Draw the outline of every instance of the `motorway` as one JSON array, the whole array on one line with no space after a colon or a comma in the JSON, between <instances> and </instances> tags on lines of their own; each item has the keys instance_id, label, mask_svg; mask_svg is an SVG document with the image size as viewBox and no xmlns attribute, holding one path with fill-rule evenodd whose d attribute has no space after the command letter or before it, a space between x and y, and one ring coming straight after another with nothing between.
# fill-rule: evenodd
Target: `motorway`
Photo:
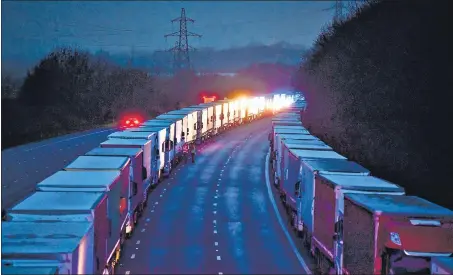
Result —
<instances>
[{"instance_id":1,"label":"motorway","mask_svg":"<svg viewBox=\"0 0 453 275\"><path fill-rule=\"evenodd\" d=\"M286 218L281 217L277 208L272 193L265 175L266 167L265 163L268 146L267 138L270 127L270 119L263 119L227 132L199 148L195 165L190 163L178 167L170 179L163 182L150 194L148 206L131 238L125 245L118 270L119 274L303 274L309 273L306 262L292 243L293 239L286 228Z\"/></svg>"},{"instance_id":2,"label":"motorway","mask_svg":"<svg viewBox=\"0 0 453 275\"><path fill-rule=\"evenodd\" d=\"M97 146L106 139L109 134L116 131L110 128L102 128L63 136L23 145L7 149L2 151L1 166L2 171L1 178L1 190L2 208L8 209L34 191L37 183L56 172L64 167L80 155L84 154Z\"/></svg>"}]
</instances>

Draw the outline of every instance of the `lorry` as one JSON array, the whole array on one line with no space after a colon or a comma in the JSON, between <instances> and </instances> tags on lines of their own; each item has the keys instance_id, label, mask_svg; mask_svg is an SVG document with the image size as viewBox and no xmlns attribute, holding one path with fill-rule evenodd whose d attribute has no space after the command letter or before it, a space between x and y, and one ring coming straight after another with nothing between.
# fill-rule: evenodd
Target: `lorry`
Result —
<instances>
[{"instance_id":1,"label":"lorry","mask_svg":"<svg viewBox=\"0 0 453 275\"><path fill-rule=\"evenodd\" d=\"M159 126L146 126L138 128L130 128L124 131L127 132L146 134L156 133L158 138L157 144L159 148L160 164L159 168L162 176L167 177L169 176L172 170L173 166L173 162L175 157L174 154L174 148L173 143L170 139L171 137L167 131L165 127Z\"/></svg>"},{"instance_id":2,"label":"lorry","mask_svg":"<svg viewBox=\"0 0 453 275\"><path fill-rule=\"evenodd\" d=\"M150 189L150 187L158 182L158 174L157 165L153 166L152 167L152 163L157 161L155 157L159 155L154 156L153 149L151 146L152 144L151 140L129 139L109 139L99 144L101 148L140 148L143 152L143 166L146 171L146 179L143 183L143 202L146 207L146 203Z\"/></svg>"},{"instance_id":3,"label":"lorry","mask_svg":"<svg viewBox=\"0 0 453 275\"><path fill-rule=\"evenodd\" d=\"M269 136L270 145L272 145L271 148L272 148L275 141L275 136L278 131L281 134L310 134L309 131L302 126L276 126L270 131Z\"/></svg>"},{"instance_id":4,"label":"lorry","mask_svg":"<svg viewBox=\"0 0 453 275\"><path fill-rule=\"evenodd\" d=\"M171 155L173 155L171 163L173 167L175 165L176 155L176 146L178 143L178 138L181 139L181 127L179 127L179 131L177 134L176 129L176 121L167 120L153 119L154 120L149 120L143 123L139 128L165 127L166 136L165 147L169 151Z\"/></svg>"},{"instance_id":5,"label":"lorry","mask_svg":"<svg viewBox=\"0 0 453 275\"><path fill-rule=\"evenodd\" d=\"M171 121L175 123L174 145L175 149L175 159L179 162L181 158L182 150L186 140L186 134L185 134L187 127L187 115L183 114L171 114L168 113L157 116L154 120L157 121Z\"/></svg>"},{"instance_id":6,"label":"lorry","mask_svg":"<svg viewBox=\"0 0 453 275\"><path fill-rule=\"evenodd\" d=\"M315 189L314 182L314 174L320 169L325 169L328 163L334 163L339 166L342 165L343 169L348 169L354 172L363 170L349 163L335 163L334 160L347 160L345 157L333 151L323 151L296 149L289 149L288 153L288 168L283 172L285 188L290 191L291 189L295 192L289 192L284 196L281 197L283 204L292 218L293 225L296 219L297 233L302 237L307 233L311 234L313 231L313 215L312 210L314 206Z\"/></svg>"},{"instance_id":7,"label":"lorry","mask_svg":"<svg viewBox=\"0 0 453 275\"><path fill-rule=\"evenodd\" d=\"M196 133L196 137L194 139L197 144L201 144L206 139L207 139L210 132L208 130L208 108L199 106L198 105L194 105L192 106L187 107L184 109L188 109L197 111L197 122L193 129Z\"/></svg>"},{"instance_id":8,"label":"lorry","mask_svg":"<svg viewBox=\"0 0 453 275\"><path fill-rule=\"evenodd\" d=\"M199 110L192 108L183 108L183 109L172 111L166 114L180 114L187 115L187 120L186 139L186 143L192 143L196 142L198 137L202 135L201 134L202 129L200 128L199 128L202 122L202 115L201 115Z\"/></svg>"},{"instance_id":9,"label":"lorry","mask_svg":"<svg viewBox=\"0 0 453 275\"><path fill-rule=\"evenodd\" d=\"M134 229L144 209L143 199L142 194L143 194L144 182L146 179L146 171L143 165L143 151L139 148L107 148L97 147L86 153L87 156L94 156L129 157L131 161L129 177L130 179L130 185L128 197L128 211L132 221L128 226L131 228L127 230L127 234L130 235Z\"/></svg>"},{"instance_id":10,"label":"lorry","mask_svg":"<svg viewBox=\"0 0 453 275\"><path fill-rule=\"evenodd\" d=\"M157 182L161 182L162 173L164 166L165 160L165 156L162 150L163 140L164 138L162 132L160 136L155 132L135 132L125 131L123 132L116 132L108 135L108 139L130 139L147 140L151 141L151 170L156 172L156 176Z\"/></svg>"},{"instance_id":11,"label":"lorry","mask_svg":"<svg viewBox=\"0 0 453 275\"><path fill-rule=\"evenodd\" d=\"M331 147L319 140L307 139L295 139L298 138L303 138L308 135L294 135L294 139L282 139L280 143L277 147L276 160L276 181L275 183L278 188L281 181L284 181L285 177L282 173L288 171L289 155L289 150L292 149L315 150L320 151L334 151ZM282 188L280 192L285 192ZM292 187L290 191L293 191Z\"/></svg>"},{"instance_id":12,"label":"lorry","mask_svg":"<svg viewBox=\"0 0 453 275\"><path fill-rule=\"evenodd\" d=\"M206 117L207 134L208 138L216 134L217 133L216 120L216 113L217 109L216 106L219 106L221 109L221 105L220 105L216 102L211 102L207 103L203 103L195 106L201 107L207 109L207 119Z\"/></svg>"},{"instance_id":13,"label":"lorry","mask_svg":"<svg viewBox=\"0 0 453 275\"><path fill-rule=\"evenodd\" d=\"M451 257L432 257L431 260L431 274L440 274L444 275L449 274L453 274L453 258Z\"/></svg>"},{"instance_id":14,"label":"lorry","mask_svg":"<svg viewBox=\"0 0 453 275\"><path fill-rule=\"evenodd\" d=\"M220 127L221 131L228 129L233 122L232 112L230 112L230 103L231 101L227 99L223 99L225 100L220 100L216 102L221 105L221 112L219 113L216 111L217 118L220 122Z\"/></svg>"},{"instance_id":15,"label":"lorry","mask_svg":"<svg viewBox=\"0 0 453 275\"><path fill-rule=\"evenodd\" d=\"M274 147L272 151L273 153L273 165L272 167L274 171L274 173L279 173L278 170L278 165L280 162L279 158L280 159L283 157L281 151L282 153L282 142L287 139L295 139L308 141L312 141L312 144L325 144L316 137L309 134L300 133L296 134L279 134L279 132L276 132L275 143L274 141L273 147Z\"/></svg>"},{"instance_id":16,"label":"lorry","mask_svg":"<svg viewBox=\"0 0 453 275\"><path fill-rule=\"evenodd\" d=\"M73 172L78 172L71 175L74 177L82 171L114 171L120 173L120 179L113 184L109 189L111 190L108 192L109 204L108 211L114 213L119 210L119 215L114 215L114 219L111 220L112 226L112 233L119 237L122 245L133 223L132 218L129 214L128 203L128 199L130 187L130 159L127 157L116 157L94 156L80 156L62 170Z\"/></svg>"},{"instance_id":17,"label":"lorry","mask_svg":"<svg viewBox=\"0 0 453 275\"><path fill-rule=\"evenodd\" d=\"M11 222L18 223L24 222L29 223L44 223L42 222L54 223L59 222L68 227L68 222L73 223L79 222L84 223L88 222L93 223L95 239L93 260L91 262L95 263L94 270L91 274L100 274L106 265L113 266L117 260L114 251L120 252L120 248L118 235L113 233L109 234L111 221L119 218L118 204L111 208L116 211L108 211L108 207L114 204L109 203L108 192L103 192L108 188L109 184L103 184L101 180L97 187L92 187L85 189L79 186L84 183L78 180L74 181L61 182L61 189L57 182L53 185L45 186L38 184L38 191L26 198L8 211L8 221L1 224L3 225ZM105 174L103 178L108 179L119 177L119 173L113 172L87 172L90 173L99 173L90 182L96 181L101 174ZM24 263L25 260L15 256L8 257L8 263L12 266L14 258L17 261L15 265L25 265L31 263ZM65 173L75 174L70 172L61 172ZM47 260L52 260L52 258L47 258ZM40 265L45 266L41 262Z\"/></svg>"},{"instance_id":18,"label":"lorry","mask_svg":"<svg viewBox=\"0 0 453 275\"><path fill-rule=\"evenodd\" d=\"M6 222L2 223L2 261L7 260L42 260L55 261L61 263L58 271L62 274L95 274L94 253L94 234L93 223L86 221L84 222Z\"/></svg>"},{"instance_id":19,"label":"lorry","mask_svg":"<svg viewBox=\"0 0 453 275\"><path fill-rule=\"evenodd\" d=\"M432 257L450 257L453 252L453 211L416 196L399 196L384 194L344 194L344 215L337 225L335 238L342 238L343 244L343 258L340 263L343 274L430 274L430 261Z\"/></svg>"},{"instance_id":20,"label":"lorry","mask_svg":"<svg viewBox=\"0 0 453 275\"><path fill-rule=\"evenodd\" d=\"M342 274L341 264L341 260L343 256L343 246L342 235L335 234L340 232L335 232L335 226L340 221L344 215L344 195L353 193L366 194L374 194L405 195L405 189L390 182L368 175L359 175L351 173L347 174L329 174L323 171L315 175L315 187L316 193L314 203L313 226L313 232L310 250L318 259L318 269L322 266L327 266L332 269L335 268L337 274ZM321 265L321 263L327 263L327 265ZM331 238L336 235L336 239Z\"/></svg>"}]
</instances>

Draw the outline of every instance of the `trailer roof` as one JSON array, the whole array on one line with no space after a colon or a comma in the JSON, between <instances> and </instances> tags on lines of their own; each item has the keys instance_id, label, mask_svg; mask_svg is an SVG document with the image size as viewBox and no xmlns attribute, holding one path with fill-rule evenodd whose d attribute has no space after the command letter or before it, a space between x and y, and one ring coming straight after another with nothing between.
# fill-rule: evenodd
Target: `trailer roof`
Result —
<instances>
[{"instance_id":1,"label":"trailer roof","mask_svg":"<svg viewBox=\"0 0 453 275\"><path fill-rule=\"evenodd\" d=\"M104 198L106 194L102 192L43 192L37 191L10 209L13 212L25 212L30 213L34 211L43 211L47 210L52 211L90 211L96 208L96 207Z\"/></svg>"},{"instance_id":2,"label":"trailer roof","mask_svg":"<svg viewBox=\"0 0 453 275\"><path fill-rule=\"evenodd\" d=\"M104 145L129 145L144 146L152 142L150 140L140 139L125 139L115 138L111 138L99 144Z\"/></svg>"},{"instance_id":3,"label":"trailer roof","mask_svg":"<svg viewBox=\"0 0 453 275\"><path fill-rule=\"evenodd\" d=\"M315 140L320 141L318 138L308 133L307 134L295 133L286 133L282 134L278 134L278 137L283 140L289 139L294 140Z\"/></svg>"},{"instance_id":4,"label":"trailer roof","mask_svg":"<svg viewBox=\"0 0 453 275\"><path fill-rule=\"evenodd\" d=\"M453 274L453 258L451 257L432 257L431 259L432 263L433 263L437 265L442 268L447 270L447 272L452 272ZM2 270L3 272L3 269Z\"/></svg>"},{"instance_id":5,"label":"trailer roof","mask_svg":"<svg viewBox=\"0 0 453 275\"><path fill-rule=\"evenodd\" d=\"M178 114L166 113L161 115L160 115L155 118L157 120L170 120L170 121L174 119L174 120L178 120L182 119L188 115L186 114Z\"/></svg>"},{"instance_id":6,"label":"trailer roof","mask_svg":"<svg viewBox=\"0 0 453 275\"><path fill-rule=\"evenodd\" d=\"M291 134L306 135L310 135L309 131L303 128L275 128L274 130L275 134Z\"/></svg>"},{"instance_id":7,"label":"trailer roof","mask_svg":"<svg viewBox=\"0 0 453 275\"><path fill-rule=\"evenodd\" d=\"M272 121L272 124L275 125L295 125L302 126L302 122L298 121L292 121L284 120L281 120L277 121Z\"/></svg>"},{"instance_id":8,"label":"trailer roof","mask_svg":"<svg viewBox=\"0 0 453 275\"><path fill-rule=\"evenodd\" d=\"M150 126L146 126L147 125L143 126L137 127L125 129L126 132L139 133L157 133L159 132L167 129L167 126L159 125L161 126L156 125Z\"/></svg>"},{"instance_id":9,"label":"trailer roof","mask_svg":"<svg viewBox=\"0 0 453 275\"><path fill-rule=\"evenodd\" d=\"M312 171L318 171L321 173L325 172L350 173L364 173L369 174L370 172L369 170L363 167L355 162L343 159L307 159L302 161L309 167L310 167Z\"/></svg>"},{"instance_id":10,"label":"trailer roof","mask_svg":"<svg viewBox=\"0 0 453 275\"><path fill-rule=\"evenodd\" d=\"M385 214L416 217L444 217L448 216L453 217L453 211L416 196L402 196L394 195L372 194L346 194L345 196L356 204L366 209L371 212L377 212L379 211Z\"/></svg>"},{"instance_id":11,"label":"trailer roof","mask_svg":"<svg viewBox=\"0 0 453 275\"><path fill-rule=\"evenodd\" d=\"M90 151L85 154L85 155L94 156L120 156L135 157L140 154L143 150L139 148L110 148L96 147Z\"/></svg>"},{"instance_id":12,"label":"trailer roof","mask_svg":"<svg viewBox=\"0 0 453 275\"><path fill-rule=\"evenodd\" d=\"M74 187L95 187L107 189L113 183L120 177L120 171L68 171L62 170L64 171L59 171L50 176L37 184L37 187L51 186ZM115 148L104 148L107 149L117 149ZM100 147L95 149L101 149Z\"/></svg>"},{"instance_id":13,"label":"trailer roof","mask_svg":"<svg viewBox=\"0 0 453 275\"><path fill-rule=\"evenodd\" d=\"M82 239L93 226L92 222L6 222L2 224L2 254L30 254L71 253L77 249Z\"/></svg>"},{"instance_id":14,"label":"trailer roof","mask_svg":"<svg viewBox=\"0 0 453 275\"><path fill-rule=\"evenodd\" d=\"M187 114L185 115L190 114L195 112L198 111L191 108L182 108L184 109L175 110L171 111L165 114Z\"/></svg>"},{"instance_id":15,"label":"trailer roof","mask_svg":"<svg viewBox=\"0 0 453 275\"><path fill-rule=\"evenodd\" d=\"M169 126L176 123L170 120L154 119L151 120L149 120L142 123L139 127L150 125L148 126L157 126L164 125Z\"/></svg>"},{"instance_id":16,"label":"trailer roof","mask_svg":"<svg viewBox=\"0 0 453 275\"><path fill-rule=\"evenodd\" d=\"M315 158L328 159L346 159L346 157L342 156L339 154L333 151L325 151L309 150L293 149L289 149L291 153L295 156L300 159L311 159Z\"/></svg>"},{"instance_id":17,"label":"trailer roof","mask_svg":"<svg viewBox=\"0 0 453 275\"><path fill-rule=\"evenodd\" d=\"M10 221L24 222L30 222L55 221L53 222L60 221L68 221L75 222L86 221L93 222L93 217L91 213L79 214L69 214L65 211L60 211L60 214L49 214L44 209L42 214L36 214L37 210L35 213L28 214L11 212L7 214ZM59 211L52 210L52 213L58 212Z\"/></svg>"},{"instance_id":18,"label":"trailer roof","mask_svg":"<svg viewBox=\"0 0 453 275\"><path fill-rule=\"evenodd\" d=\"M6 266L2 265L1 270L1 274L11 275L15 274L26 275L38 275L36 274L43 275L51 275L56 274L56 273L58 269L57 267L43 267L35 266L37 267L31 266Z\"/></svg>"},{"instance_id":19,"label":"trailer roof","mask_svg":"<svg viewBox=\"0 0 453 275\"><path fill-rule=\"evenodd\" d=\"M306 142L302 142L305 140L297 140L300 142L286 142L286 140L283 141L285 142L283 142L287 148L292 149L297 149L316 150L323 150L332 151L333 149L327 145L322 143L316 143L317 141L315 140L313 144L313 140L309 140Z\"/></svg>"},{"instance_id":20,"label":"trailer roof","mask_svg":"<svg viewBox=\"0 0 453 275\"><path fill-rule=\"evenodd\" d=\"M284 143L284 144L292 146L293 145L301 144L306 145L304 144L313 145L320 145L329 146L326 144L322 141L318 139L299 139L290 137L291 138L286 138L286 136L285 135L282 139ZM304 135L307 136L312 137L314 136ZM301 137L303 138L303 136Z\"/></svg>"},{"instance_id":21,"label":"trailer roof","mask_svg":"<svg viewBox=\"0 0 453 275\"><path fill-rule=\"evenodd\" d=\"M188 109L199 110L203 110L208 108L205 106L193 105L191 106L186 107L183 109Z\"/></svg>"},{"instance_id":22,"label":"trailer roof","mask_svg":"<svg viewBox=\"0 0 453 275\"><path fill-rule=\"evenodd\" d=\"M116 132L109 135L108 134L108 138L114 138L133 139L143 139L152 140L155 135L155 133L147 132L137 132L123 131L121 132Z\"/></svg>"},{"instance_id":23,"label":"trailer roof","mask_svg":"<svg viewBox=\"0 0 453 275\"><path fill-rule=\"evenodd\" d=\"M275 124L274 129L301 129L307 131L308 131L305 127L298 125L276 125Z\"/></svg>"},{"instance_id":24,"label":"trailer roof","mask_svg":"<svg viewBox=\"0 0 453 275\"><path fill-rule=\"evenodd\" d=\"M344 175L340 175L324 174L319 175L327 180L328 180L331 185L336 186L341 186L342 189L355 190L371 191L382 192L404 192L404 188L401 187L395 184L373 176Z\"/></svg>"},{"instance_id":25,"label":"trailer roof","mask_svg":"<svg viewBox=\"0 0 453 275\"><path fill-rule=\"evenodd\" d=\"M127 157L118 157L96 156L80 156L75 160L63 169L65 170L76 170L80 169L89 170L122 170L130 163L130 159Z\"/></svg>"}]
</instances>

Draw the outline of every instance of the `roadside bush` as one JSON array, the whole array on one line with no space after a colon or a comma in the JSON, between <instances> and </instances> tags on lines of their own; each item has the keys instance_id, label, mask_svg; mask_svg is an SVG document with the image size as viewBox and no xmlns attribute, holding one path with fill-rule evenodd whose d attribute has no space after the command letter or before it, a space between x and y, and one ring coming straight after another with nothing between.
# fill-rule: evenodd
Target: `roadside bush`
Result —
<instances>
[{"instance_id":1,"label":"roadside bush","mask_svg":"<svg viewBox=\"0 0 453 275\"><path fill-rule=\"evenodd\" d=\"M449 43L452 33L449 29L451 19L448 1L439 1L434 5L427 1L389 1L375 2L364 8L347 21L329 26L319 37L294 80L296 86L304 92L309 104L303 120L315 135L319 136L345 156L366 166L376 175L404 186L408 193L418 195L453 209L453 200L448 166L451 149L449 128L451 115L448 97L450 86L449 62L447 57L450 50Z\"/></svg>"}]
</instances>

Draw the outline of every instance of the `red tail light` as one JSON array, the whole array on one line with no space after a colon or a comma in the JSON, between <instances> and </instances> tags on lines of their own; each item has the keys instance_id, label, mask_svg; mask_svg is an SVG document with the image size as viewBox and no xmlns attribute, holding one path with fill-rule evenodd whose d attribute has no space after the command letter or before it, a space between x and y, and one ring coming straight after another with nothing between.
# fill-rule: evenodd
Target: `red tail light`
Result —
<instances>
[{"instance_id":1,"label":"red tail light","mask_svg":"<svg viewBox=\"0 0 453 275\"><path fill-rule=\"evenodd\" d=\"M134 122L135 124L139 124L139 121L138 120L134 120Z\"/></svg>"},{"instance_id":2,"label":"red tail light","mask_svg":"<svg viewBox=\"0 0 453 275\"><path fill-rule=\"evenodd\" d=\"M127 119L126 124L130 124L130 121L128 120Z\"/></svg>"}]
</instances>

